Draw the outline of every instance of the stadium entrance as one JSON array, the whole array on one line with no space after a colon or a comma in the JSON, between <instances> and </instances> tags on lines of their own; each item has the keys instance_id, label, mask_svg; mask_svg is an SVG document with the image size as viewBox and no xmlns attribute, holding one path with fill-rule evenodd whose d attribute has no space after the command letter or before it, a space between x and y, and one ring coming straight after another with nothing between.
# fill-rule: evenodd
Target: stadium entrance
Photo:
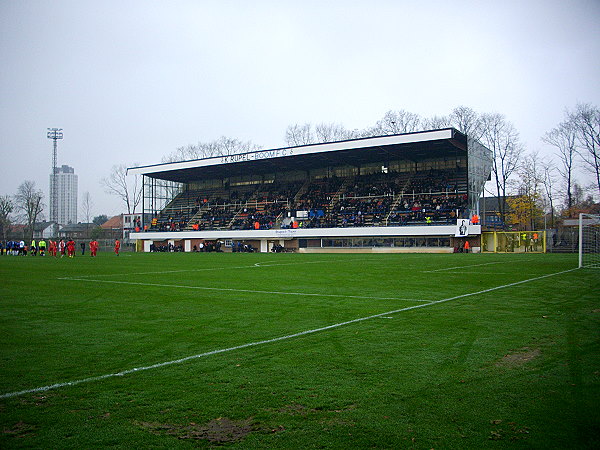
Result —
<instances>
[{"instance_id":1,"label":"stadium entrance","mask_svg":"<svg viewBox=\"0 0 600 450\"><path fill-rule=\"evenodd\" d=\"M481 230L477 217L478 200L491 171L491 151L453 128L252 152L243 154L132 168L128 172L143 175L143 217L151 217L150 223L143 223L143 232L132 233L130 238L143 241L143 251L152 251L170 241L181 243L175 248L185 251L199 251L207 243L220 251L301 252L450 252L465 249L479 251Z\"/></svg>"}]
</instances>

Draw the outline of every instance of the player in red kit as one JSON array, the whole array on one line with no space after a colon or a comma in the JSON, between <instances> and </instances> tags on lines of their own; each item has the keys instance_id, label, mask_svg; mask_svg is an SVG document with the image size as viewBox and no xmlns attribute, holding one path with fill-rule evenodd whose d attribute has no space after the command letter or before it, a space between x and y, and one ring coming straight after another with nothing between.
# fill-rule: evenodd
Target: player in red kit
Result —
<instances>
[{"instance_id":1,"label":"player in red kit","mask_svg":"<svg viewBox=\"0 0 600 450\"><path fill-rule=\"evenodd\" d=\"M120 245L121 245L119 240L117 238L115 241L114 250L116 255L119 256Z\"/></svg>"},{"instance_id":2,"label":"player in red kit","mask_svg":"<svg viewBox=\"0 0 600 450\"><path fill-rule=\"evenodd\" d=\"M94 239L89 244L91 255L93 257L95 257L97 253L98 247L99 246L98 242Z\"/></svg>"},{"instance_id":3,"label":"player in red kit","mask_svg":"<svg viewBox=\"0 0 600 450\"><path fill-rule=\"evenodd\" d=\"M49 243L49 254L54 257L56 257L57 253L57 245L56 241L50 240Z\"/></svg>"},{"instance_id":4,"label":"player in red kit","mask_svg":"<svg viewBox=\"0 0 600 450\"><path fill-rule=\"evenodd\" d=\"M67 252L69 257L72 258L74 257L75 253L75 243L71 238L67 243Z\"/></svg>"}]
</instances>

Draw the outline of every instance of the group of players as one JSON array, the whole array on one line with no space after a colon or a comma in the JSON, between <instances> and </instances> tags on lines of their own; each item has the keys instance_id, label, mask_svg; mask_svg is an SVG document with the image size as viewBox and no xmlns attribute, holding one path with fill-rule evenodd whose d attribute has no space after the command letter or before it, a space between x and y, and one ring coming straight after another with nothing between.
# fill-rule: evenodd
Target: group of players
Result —
<instances>
[{"instance_id":1,"label":"group of players","mask_svg":"<svg viewBox=\"0 0 600 450\"><path fill-rule=\"evenodd\" d=\"M67 256L73 258L76 252L76 245L73 239L66 240L62 239L58 242L51 239L47 243L43 239L37 242L34 239L28 247L23 240L17 241L8 241L4 242L0 241L0 255L22 255L26 256L28 253L33 256L45 256L46 252L51 256L57 257L59 253L61 257ZM89 242L90 255L93 257L97 256L97 252L100 244L94 239ZM116 238L114 246L114 252L118 257L120 250L120 241ZM82 254L84 254L85 248L85 243L81 243Z\"/></svg>"}]
</instances>

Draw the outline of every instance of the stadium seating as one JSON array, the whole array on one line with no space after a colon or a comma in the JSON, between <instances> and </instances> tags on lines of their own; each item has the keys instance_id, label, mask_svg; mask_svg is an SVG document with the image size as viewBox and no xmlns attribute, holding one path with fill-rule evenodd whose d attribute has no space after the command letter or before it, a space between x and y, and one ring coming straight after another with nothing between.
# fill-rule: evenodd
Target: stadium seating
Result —
<instances>
[{"instance_id":1,"label":"stadium seating","mask_svg":"<svg viewBox=\"0 0 600 450\"><path fill-rule=\"evenodd\" d=\"M305 228L395 226L451 223L464 212L467 202L467 187L466 174L458 170L430 170L419 172L402 172L378 173L291 181L271 180L261 183L249 183L210 189L186 189L175 197L152 222L150 231L215 230L240 230L285 228L293 226L290 217L296 217L295 225Z\"/></svg>"}]
</instances>

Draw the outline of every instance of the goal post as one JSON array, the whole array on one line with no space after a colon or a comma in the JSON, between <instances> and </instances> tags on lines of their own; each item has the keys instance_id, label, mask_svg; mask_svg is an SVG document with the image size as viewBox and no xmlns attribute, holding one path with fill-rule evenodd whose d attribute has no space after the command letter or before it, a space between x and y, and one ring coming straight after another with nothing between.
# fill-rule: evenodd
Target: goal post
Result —
<instances>
[{"instance_id":1,"label":"goal post","mask_svg":"<svg viewBox=\"0 0 600 450\"><path fill-rule=\"evenodd\" d=\"M580 212L579 219L579 268L600 268L600 215L586 214Z\"/></svg>"}]
</instances>

